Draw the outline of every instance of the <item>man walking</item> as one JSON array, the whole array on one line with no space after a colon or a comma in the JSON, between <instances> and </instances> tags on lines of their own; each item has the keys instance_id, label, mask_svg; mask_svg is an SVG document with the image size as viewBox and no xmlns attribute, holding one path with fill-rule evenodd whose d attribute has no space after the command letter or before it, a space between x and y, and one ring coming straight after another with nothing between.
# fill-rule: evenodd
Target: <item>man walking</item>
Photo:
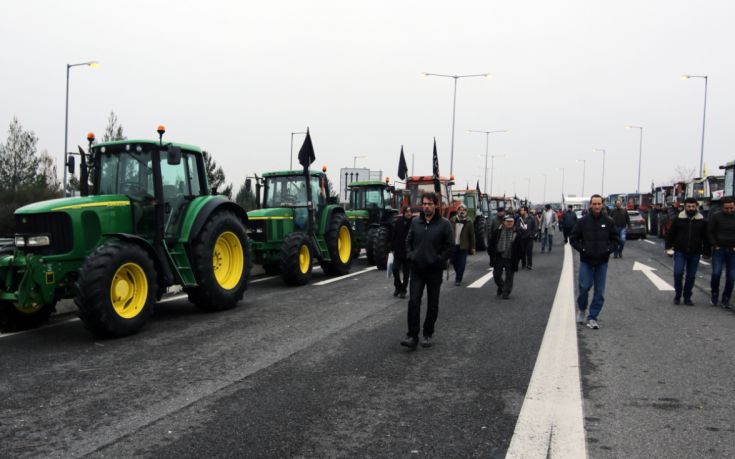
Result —
<instances>
[{"instance_id":1,"label":"man walking","mask_svg":"<svg viewBox=\"0 0 735 459\"><path fill-rule=\"evenodd\" d=\"M576 214L573 209L573 205L569 205L567 209L562 216L562 220L561 224L563 232L564 238L564 244L568 243L569 236L578 219Z\"/></svg>"},{"instance_id":2,"label":"man walking","mask_svg":"<svg viewBox=\"0 0 735 459\"><path fill-rule=\"evenodd\" d=\"M406 256L406 241L412 218L410 206L404 206L401 211L402 215L396 217L393 223L393 229L391 237L391 247L394 257L392 272L395 289L393 295L402 298L406 298L409 280L410 264Z\"/></svg>"},{"instance_id":3,"label":"man walking","mask_svg":"<svg viewBox=\"0 0 735 459\"><path fill-rule=\"evenodd\" d=\"M614 226L612 219L604 215L602 211L603 204L601 195L595 194L590 198L590 212L579 220L570 234L570 245L580 253L580 264L578 280L577 313L577 323L585 323L585 313L588 307L588 296L590 288L594 287L594 293L592 301L589 305L589 312L587 316L587 326L592 329L598 329L599 325L597 320L603 306L606 278L609 256L618 243L618 234Z\"/></svg>"},{"instance_id":4,"label":"man walking","mask_svg":"<svg viewBox=\"0 0 735 459\"><path fill-rule=\"evenodd\" d=\"M730 300L735 280L735 203L732 198L723 198L722 203L722 211L714 214L709 220L707 227L710 244L712 248L711 302L712 306L718 306L719 288L723 265L725 269L725 285L721 299L721 306L730 310Z\"/></svg>"},{"instance_id":5,"label":"man walking","mask_svg":"<svg viewBox=\"0 0 735 459\"><path fill-rule=\"evenodd\" d=\"M666 238L666 244L667 254L674 257L674 282L675 291L674 304L680 304L682 293L684 298L684 305L694 306L691 297L701 254L708 256L710 248L707 236L707 223L702 214L697 211L697 201L693 198L685 198L684 203L684 209L673 221ZM686 270L685 282L682 287L682 278Z\"/></svg>"},{"instance_id":6,"label":"man walking","mask_svg":"<svg viewBox=\"0 0 735 459\"><path fill-rule=\"evenodd\" d=\"M454 236L454 249L452 258L452 262L455 273L455 286L461 285L466 265L467 255L475 253L475 239L474 224L467 219L467 208L463 203L458 207L457 214L450 219Z\"/></svg>"},{"instance_id":7,"label":"man walking","mask_svg":"<svg viewBox=\"0 0 735 459\"><path fill-rule=\"evenodd\" d=\"M553 235L552 231L558 226L557 214L552 210L550 205L546 204L543 212L541 216L541 233L542 233L541 250L542 254L547 246L550 253L553 241Z\"/></svg>"},{"instance_id":8,"label":"man walking","mask_svg":"<svg viewBox=\"0 0 735 459\"><path fill-rule=\"evenodd\" d=\"M630 223L630 218L627 209L623 208L621 200L617 199L615 202L615 208L611 211L610 216L613 220L619 237L619 242L613 253L613 258L622 258L622 254L624 246L626 240L627 228Z\"/></svg>"},{"instance_id":9,"label":"man walking","mask_svg":"<svg viewBox=\"0 0 735 459\"><path fill-rule=\"evenodd\" d=\"M517 222L517 231L521 239L520 254L520 259L522 267L528 270L532 270L532 256L534 239L537 229L535 217L529 214L529 210L527 206L522 206L519 212L520 216Z\"/></svg>"},{"instance_id":10,"label":"man walking","mask_svg":"<svg viewBox=\"0 0 735 459\"><path fill-rule=\"evenodd\" d=\"M498 207L495 215L492 219L487 227L487 240L489 241L491 239L493 231L501 227L506 216L504 207ZM488 242L487 248L489 259L489 264L491 267L495 265L494 264L493 254L490 248L490 244Z\"/></svg>"},{"instance_id":11,"label":"man walking","mask_svg":"<svg viewBox=\"0 0 735 459\"><path fill-rule=\"evenodd\" d=\"M502 299L508 299L512 289L514 274L518 268L518 261L520 254L521 237L517 233L515 229L515 221L513 217L509 215L505 217L502 227L494 228L489 245L493 254L494 266L493 277L497 286L497 296L502 295Z\"/></svg>"},{"instance_id":12,"label":"man walking","mask_svg":"<svg viewBox=\"0 0 735 459\"><path fill-rule=\"evenodd\" d=\"M452 229L448 220L440 216L436 211L438 200L437 194L432 192L425 192L422 196L422 214L412 221L406 241L407 257L411 263L410 286L410 296L407 315L408 331L406 338L400 344L410 348L417 348L420 323L421 302L424 287L427 291L427 313L424 321L422 347L431 347L435 324L438 314L439 298L443 272L451 255L454 244Z\"/></svg>"}]
</instances>

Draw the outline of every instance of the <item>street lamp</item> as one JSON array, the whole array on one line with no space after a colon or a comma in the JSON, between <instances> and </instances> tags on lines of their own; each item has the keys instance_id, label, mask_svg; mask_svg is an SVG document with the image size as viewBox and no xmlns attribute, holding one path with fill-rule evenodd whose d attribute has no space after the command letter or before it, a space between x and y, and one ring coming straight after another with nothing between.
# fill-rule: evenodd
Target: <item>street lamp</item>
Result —
<instances>
[{"instance_id":1,"label":"street lamp","mask_svg":"<svg viewBox=\"0 0 735 459\"><path fill-rule=\"evenodd\" d=\"M547 174L545 173L540 174L544 177L544 181L543 196L543 203L546 204L546 192L547 178Z\"/></svg>"},{"instance_id":2,"label":"street lamp","mask_svg":"<svg viewBox=\"0 0 735 459\"><path fill-rule=\"evenodd\" d=\"M706 113L707 99L708 75L682 75L682 79L699 78L703 78L705 82L704 99L704 104L702 128L701 144L700 159L699 172L699 176L702 177L703 175L703 153L704 145L705 129Z\"/></svg>"},{"instance_id":3,"label":"street lamp","mask_svg":"<svg viewBox=\"0 0 735 459\"><path fill-rule=\"evenodd\" d=\"M605 168L605 157L606 149L601 149L595 148L591 151L596 152L601 151L603 155L602 171L601 190L601 196L605 197L604 196L604 188Z\"/></svg>"},{"instance_id":4,"label":"street lamp","mask_svg":"<svg viewBox=\"0 0 735 459\"><path fill-rule=\"evenodd\" d=\"M491 160L490 171L490 186L489 190L485 190L487 191L489 196L493 196L492 192L493 188L494 165L494 159L497 157L504 157L507 155L503 154L497 154L495 155L491 155L489 156ZM487 173L487 169L485 172Z\"/></svg>"},{"instance_id":5,"label":"street lamp","mask_svg":"<svg viewBox=\"0 0 735 459\"><path fill-rule=\"evenodd\" d=\"M565 173L565 167L564 169L563 167L558 169L562 171L562 176L561 189L562 201L564 198L564 191Z\"/></svg>"},{"instance_id":6,"label":"street lamp","mask_svg":"<svg viewBox=\"0 0 735 459\"><path fill-rule=\"evenodd\" d=\"M586 160L584 159L579 159L575 160L578 162L582 162L583 164L583 170L582 187L581 196L584 197L585 174L586 170Z\"/></svg>"},{"instance_id":7,"label":"street lamp","mask_svg":"<svg viewBox=\"0 0 735 459\"><path fill-rule=\"evenodd\" d=\"M506 129L506 130L485 131L479 130L467 130L466 133L484 133L486 136L486 142L485 163L485 169L484 188L487 192L488 188L487 187L487 163L488 153L489 139L489 135L493 133L508 133L511 131Z\"/></svg>"},{"instance_id":8,"label":"street lamp","mask_svg":"<svg viewBox=\"0 0 735 459\"><path fill-rule=\"evenodd\" d=\"M480 77L489 78L493 75L489 73L462 75L450 75L422 72L422 76L427 77L432 76L448 78L453 78L454 80L453 112L452 119L451 150L450 157L450 176L453 175L453 165L454 143L455 120L456 110L456 105L457 83L460 78L465 78Z\"/></svg>"},{"instance_id":9,"label":"street lamp","mask_svg":"<svg viewBox=\"0 0 735 459\"><path fill-rule=\"evenodd\" d=\"M353 168L356 168L356 160L359 159L365 159L369 157L367 156L359 155L357 156L353 156Z\"/></svg>"},{"instance_id":10,"label":"street lamp","mask_svg":"<svg viewBox=\"0 0 735 459\"><path fill-rule=\"evenodd\" d=\"M290 161L289 170L293 170L293 139L294 135L299 134L307 134L307 132L305 131L298 131L296 132L291 132L291 144L290 157Z\"/></svg>"},{"instance_id":11,"label":"street lamp","mask_svg":"<svg viewBox=\"0 0 735 459\"><path fill-rule=\"evenodd\" d=\"M629 129L640 129L639 144L639 160L637 188L637 193L640 194L640 185L641 169L642 147L642 143L643 127L641 126L627 125L626 128Z\"/></svg>"},{"instance_id":12,"label":"street lamp","mask_svg":"<svg viewBox=\"0 0 735 459\"><path fill-rule=\"evenodd\" d=\"M87 66L95 69L98 65L97 61L82 62L84 63L70 64L66 64L66 91L65 114L65 133L64 156L64 161L63 166L64 170L63 177L63 186L64 196L66 196L67 190L67 179L68 143L68 123L69 101L69 90L70 68L78 66Z\"/></svg>"}]
</instances>

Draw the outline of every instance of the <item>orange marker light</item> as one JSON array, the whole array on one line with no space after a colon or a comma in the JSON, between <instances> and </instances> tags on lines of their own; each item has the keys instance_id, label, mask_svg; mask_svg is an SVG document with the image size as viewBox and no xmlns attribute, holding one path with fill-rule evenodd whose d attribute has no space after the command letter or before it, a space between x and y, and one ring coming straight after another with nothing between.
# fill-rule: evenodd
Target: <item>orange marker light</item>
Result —
<instances>
[{"instance_id":1,"label":"orange marker light","mask_svg":"<svg viewBox=\"0 0 735 459\"><path fill-rule=\"evenodd\" d=\"M95 134L93 132L89 132L86 137L88 141L94 141L95 139Z\"/></svg>"},{"instance_id":2,"label":"orange marker light","mask_svg":"<svg viewBox=\"0 0 735 459\"><path fill-rule=\"evenodd\" d=\"M455 180L455 178L452 174L450 177L450 180Z\"/></svg>"},{"instance_id":3,"label":"orange marker light","mask_svg":"<svg viewBox=\"0 0 735 459\"><path fill-rule=\"evenodd\" d=\"M387 176L385 179L386 184L388 184L390 180L389 176L388 178Z\"/></svg>"},{"instance_id":4,"label":"orange marker light","mask_svg":"<svg viewBox=\"0 0 735 459\"><path fill-rule=\"evenodd\" d=\"M322 171L325 172L327 171L327 166L325 165L322 166Z\"/></svg>"},{"instance_id":5,"label":"orange marker light","mask_svg":"<svg viewBox=\"0 0 735 459\"><path fill-rule=\"evenodd\" d=\"M163 125L159 125L157 128L157 132L159 135L163 135L166 131L165 126Z\"/></svg>"}]
</instances>

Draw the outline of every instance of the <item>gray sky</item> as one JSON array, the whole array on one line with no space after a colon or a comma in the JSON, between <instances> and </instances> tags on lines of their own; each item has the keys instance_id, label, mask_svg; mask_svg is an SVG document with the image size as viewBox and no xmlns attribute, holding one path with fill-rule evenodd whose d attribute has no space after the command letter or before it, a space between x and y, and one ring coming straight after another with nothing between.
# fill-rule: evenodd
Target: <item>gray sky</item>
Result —
<instances>
[{"instance_id":1,"label":"gray sky","mask_svg":"<svg viewBox=\"0 0 735 459\"><path fill-rule=\"evenodd\" d=\"M421 71L450 74L493 73L493 79L461 79L458 86L454 170L459 185L483 180L485 135L465 133L466 129L489 130L512 129L512 133L490 135L490 153L508 155L495 160L494 192L525 195L531 179L531 200L542 200L547 173L546 200L559 200L562 167L566 169L566 193L581 192L583 159L587 159L585 193L600 192L602 156L591 149L606 148L605 193L635 191L637 177L638 131L624 129L625 124L644 125L641 189L649 190L651 181L668 184L676 165L698 170L701 137L704 79L680 80L681 73L710 76L704 158L708 174L734 158L732 121L735 117L735 7L729 1L452 1L367 1L253 2L131 1L121 2L4 0L0 6L0 39L3 64L0 113L3 140L13 115L39 136L39 150L46 149L61 161L63 155L65 64L99 60L99 68L76 67L71 70L69 142L71 150L92 130L101 137L110 110L115 110L128 138L154 138L157 124L167 125L167 140L196 144L211 152L237 190L245 175L288 167L290 132L311 128L318 165L326 164L336 184L339 167L351 166L355 155L369 156L357 163L395 177L401 144L417 174L430 174L432 139L436 136L442 173L449 174L453 80L421 77ZM302 137L297 137L293 150L298 151Z\"/></svg>"}]
</instances>

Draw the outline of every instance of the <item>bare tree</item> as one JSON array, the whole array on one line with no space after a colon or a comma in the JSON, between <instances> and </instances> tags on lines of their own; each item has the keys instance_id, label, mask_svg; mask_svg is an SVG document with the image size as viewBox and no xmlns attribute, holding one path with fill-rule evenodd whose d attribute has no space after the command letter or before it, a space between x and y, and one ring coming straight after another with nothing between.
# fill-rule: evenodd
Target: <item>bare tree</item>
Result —
<instances>
[{"instance_id":1,"label":"bare tree","mask_svg":"<svg viewBox=\"0 0 735 459\"><path fill-rule=\"evenodd\" d=\"M679 182L686 182L690 180L695 177L696 169L693 167L689 167L677 165L674 170L674 175L669 181L670 185Z\"/></svg>"}]
</instances>

